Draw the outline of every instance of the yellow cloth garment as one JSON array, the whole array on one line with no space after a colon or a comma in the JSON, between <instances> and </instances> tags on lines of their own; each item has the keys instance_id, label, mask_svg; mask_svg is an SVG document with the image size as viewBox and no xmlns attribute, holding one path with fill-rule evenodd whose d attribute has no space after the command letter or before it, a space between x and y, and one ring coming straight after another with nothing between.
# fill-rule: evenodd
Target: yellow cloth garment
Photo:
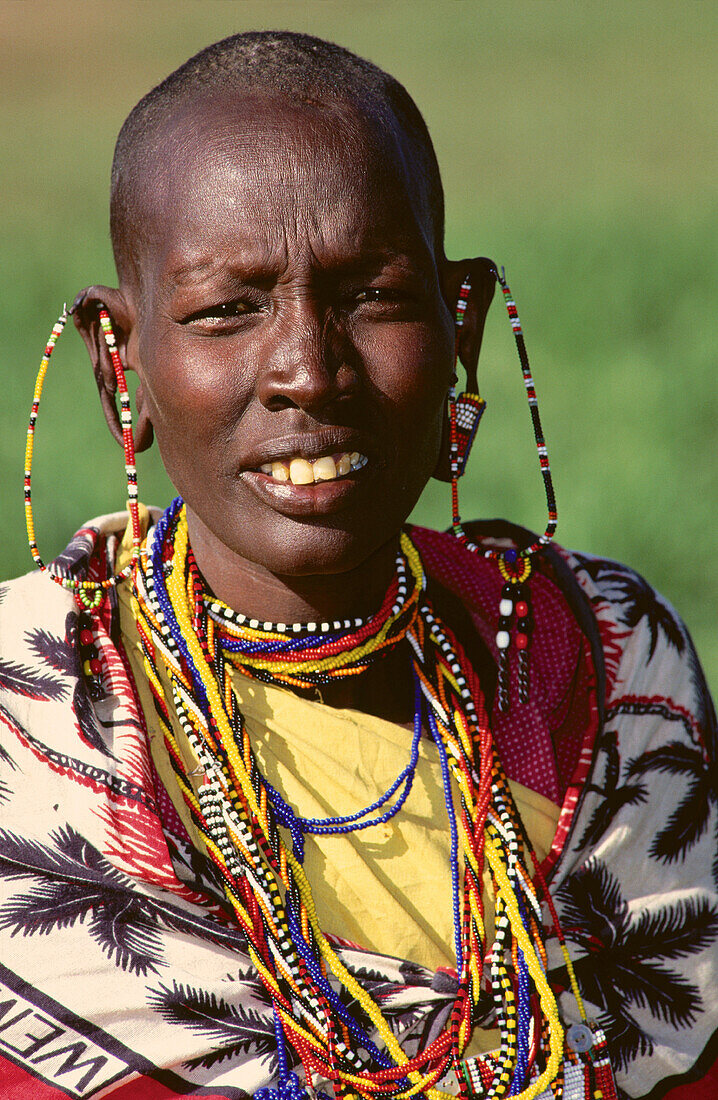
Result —
<instances>
[{"instance_id":1,"label":"yellow cloth garment","mask_svg":"<svg viewBox=\"0 0 718 1100\"><path fill-rule=\"evenodd\" d=\"M345 835L307 836L304 862L323 929L370 949L417 962L431 968L455 966L449 851L450 840L438 754L434 743L422 736L413 788L402 809L388 822ZM233 685L262 772L298 814L304 817L344 816L376 801L408 763L412 732L400 726L356 711L335 709L234 673ZM194 844L203 847L174 779L153 707L127 586L119 586L121 631L148 726L152 756L156 767ZM540 859L551 847L560 809L540 795L512 781L511 786L520 813ZM174 732L192 770L195 760L176 719ZM165 676L161 675L170 709L174 715L171 691ZM488 930L491 935L491 904L485 892Z\"/></svg>"}]
</instances>

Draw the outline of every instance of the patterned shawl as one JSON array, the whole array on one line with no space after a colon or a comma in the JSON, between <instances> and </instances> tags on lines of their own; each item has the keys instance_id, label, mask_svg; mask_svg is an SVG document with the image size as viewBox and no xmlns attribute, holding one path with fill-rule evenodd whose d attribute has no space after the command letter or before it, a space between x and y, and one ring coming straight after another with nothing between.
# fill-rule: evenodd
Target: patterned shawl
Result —
<instances>
[{"instance_id":1,"label":"patterned shawl","mask_svg":"<svg viewBox=\"0 0 718 1100\"><path fill-rule=\"evenodd\" d=\"M79 658L76 605L71 595L37 572L0 587L0 1092L4 1098L106 1097L150 1100L188 1094L223 1100L243 1098L276 1079L276 1049L271 1006L224 905L221 887L206 860L188 845L150 761L144 722L117 633L117 606L106 606L96 640L103 662L102 697L92 700ZM677 1084L705 1075L718 1017L718 903L716 721L698 661L682 622L638 575L615 563L552 549L532 579L531 704L494 717L493 729L508 775L564 803L554 845L545 864L588 1011L605 1028L619 1088L627 1097L660 1097ZM377 999L409 1054L431 1041L450 1011L452 994L426 969L413 962L338 944L341 960ZM493 657L501 582L494 564L472 556L446 534L412 530L429 573L463 602ZM56 564L75 574L103 575L112 568L125 515L101 518L81 529ZM557 943L550 939L549 971L566 1023L579 1019ZM496 524L471 526L471 537L489 542L523 535L517 528ZM692 1100L716 1095L716 1078L691 1087Z\"/></svg>"}]
</instances>

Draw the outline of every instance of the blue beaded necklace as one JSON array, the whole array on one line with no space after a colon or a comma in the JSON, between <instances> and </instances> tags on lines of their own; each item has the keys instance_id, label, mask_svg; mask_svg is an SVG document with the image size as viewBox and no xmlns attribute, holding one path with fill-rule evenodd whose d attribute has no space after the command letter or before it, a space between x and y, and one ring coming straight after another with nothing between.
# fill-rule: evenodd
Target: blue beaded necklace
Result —
<instances>
[{"instance_id":1,"label":"blue beaded necklace","mask_svg":"<svg viewBox=\"0 0 718 1100\"><path fill-rule=\"evenodd\" d=\"M306 834L323 835L343 835L389 821L402 808L412 788L418 761L423 709L421 687L414 671L414 728L409 762L385 792L371 804L350 815L321 818L304 818L296 814L272 784L262 775L262 781L280 824L289 829L293 844L294 853L300 863L304 863L304 839ZM401 789L396 801L379 815L374 817L367 816L382 808Z\"/></svg>"}]
</instances>

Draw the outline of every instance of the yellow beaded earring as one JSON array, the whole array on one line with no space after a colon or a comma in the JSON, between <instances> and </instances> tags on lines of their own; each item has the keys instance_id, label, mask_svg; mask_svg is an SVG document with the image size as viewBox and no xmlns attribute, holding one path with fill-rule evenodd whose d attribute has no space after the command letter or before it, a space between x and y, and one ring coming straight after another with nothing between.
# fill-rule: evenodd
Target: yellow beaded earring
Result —
<instances>
[{"instance_id":1,"label":"yellow beaded earring","mask_svg":"<svg viewBox=\"0 0 718 1100\"><path fill-rule=\"evenodd\" d=\"M128 509L132 526L132 559L121 571L102 581L81 580L52 570L42 560L37 545L31 495L31 482L35 427L45 379L54 347L65 326L68 317L73 311L65 306L48 339L37 376L27 433L24 474L24 497L27 534L31 553L37 566L59 585L72 591L81 607L91 610L100 606L108 589L130 575L135 563L139 558L142 535L138 509L137 481L130 400L125 376L109 314L104 306L100 307L99 318L105 342L111 358L120 398L120 412L127 482Z\"/></svg>"}]
</instances>

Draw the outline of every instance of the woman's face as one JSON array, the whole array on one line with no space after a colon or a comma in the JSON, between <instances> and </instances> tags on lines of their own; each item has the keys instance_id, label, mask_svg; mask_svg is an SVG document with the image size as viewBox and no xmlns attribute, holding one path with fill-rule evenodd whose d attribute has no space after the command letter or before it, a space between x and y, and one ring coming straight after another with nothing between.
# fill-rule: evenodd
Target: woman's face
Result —
<instances>
[{"instance_id":1,"label":"woman's face","mask_svg":"<svg viewBox=\"0 0 718 1100\"><path fill-rule=\"evenodd\" d=\"M412 167L398 147L356 115L257 97L197 104L167 130L162 165L146 178L142 208L142 291L137 292L127 360L141 375L144 399L168 474L187 504L193 545L216 555L252 562L284 577L351 570L395 538L435 467L441 436L445 397L453 364L453 323L440 289L432 228L406 178Z\"/></svg>"}]
</instances>

